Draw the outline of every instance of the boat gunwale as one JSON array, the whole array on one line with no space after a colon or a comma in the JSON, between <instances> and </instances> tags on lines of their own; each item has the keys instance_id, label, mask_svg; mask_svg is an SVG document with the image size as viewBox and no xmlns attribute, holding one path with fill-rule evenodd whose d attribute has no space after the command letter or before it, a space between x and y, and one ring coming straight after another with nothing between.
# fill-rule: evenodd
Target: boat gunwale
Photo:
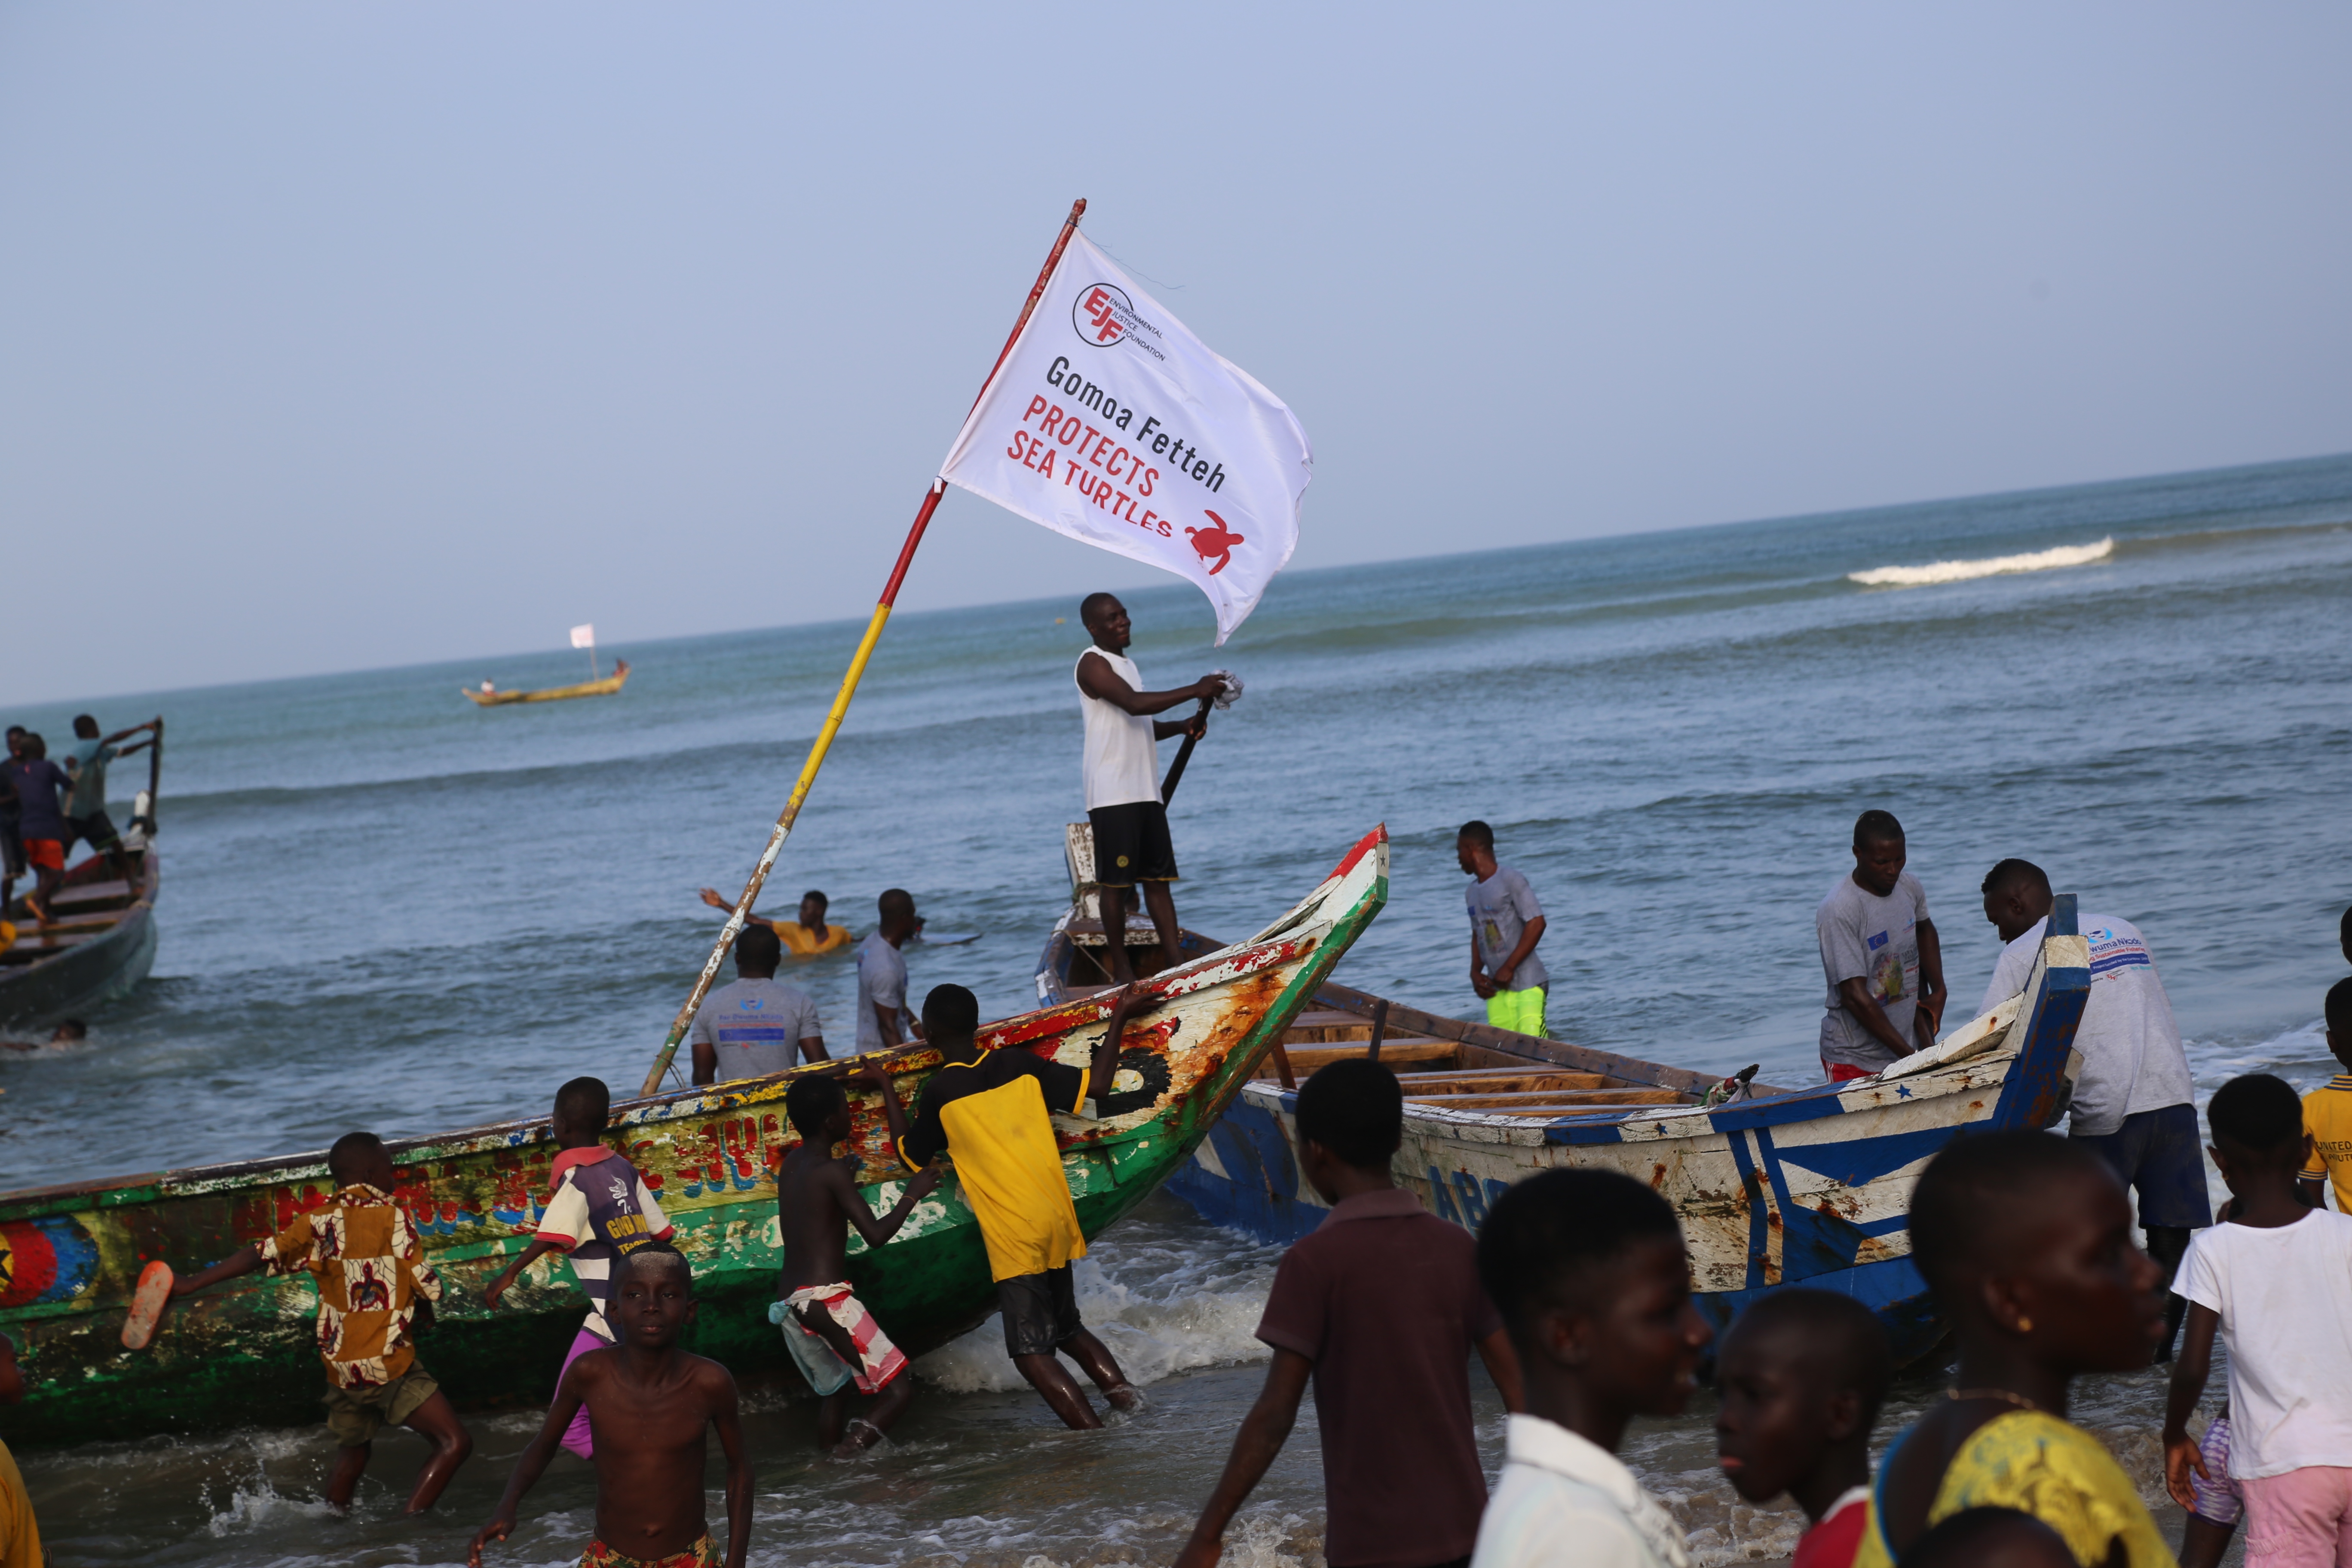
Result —
<instances>
[{"instance_id":1,"label":"boat gunwale","mask_svg":"<svg viewBox=\"0 0 2352 1568\"><path fill-rule=\"evenodd\" d=\"M54 1004L35 1003L21 1015L5 1012L18 986L27 993L35 989L36 978L54 978L65 964L89 961L125 944L136 948L152 925L160 891L160 860L151 838L141 851L140 886L111 925L89 939L21 963L0 966L0 1015L14 1023L50 1015L78 1005L89 993L79 991ZM93 855L68 870L64 888L115 879L101 857ZM120 963L110 959L103 966L105 973L93 989L102 992ZM29 890L0 909L0 918L11 918L7 911L21 909ZM89 871L91 867L103 867L104 876Z\"/></svg>"},{"instance_id":2,"label":"boat gunwale","mask_svg":"<svg viewBox=\"0 0 2352 1568\"><path fill-rule=\"evenodd\" d=\"M326 1150L317 1150L0 1192L0 1221L17 1222L326 1176ZM1143 980L1147 992L1168 1001L1231 984L1283 963L1313 961L1318 952L1344 932L1350 942L1384 901L1386 877L1379 874L1354 906L1324 918L1321 912L1360 856L1351 853L1341 871L1329 877L1268 930L1285 934L1213 949ZM606 1136L625 1130L773 1102L802 1078L846 1075L884 1063L904 1063L903 1072L920 1071L936 1061L936 1050L920 1041L720 1084L688 1086L614 1104ZM394 1160L446 1160L529 1146L552 1138L549 1118L544 1115L384 1141ZM1104 1019L1107 1009L1090 996L1028 1010L984 1026L979 1035L987 1048L1030 1048ZM1098 1123L1077 1131L1057 1127L1057 1141L1067 1146L1108 1147L1147 1133L1160 1118L1154 1113L1119 1129ZM1324 930L1300 936L1298 927L1320 918ZM1173 1104L1151 1108L1157 1114L1177 1110Z\"/></svg>"}]
</instances>

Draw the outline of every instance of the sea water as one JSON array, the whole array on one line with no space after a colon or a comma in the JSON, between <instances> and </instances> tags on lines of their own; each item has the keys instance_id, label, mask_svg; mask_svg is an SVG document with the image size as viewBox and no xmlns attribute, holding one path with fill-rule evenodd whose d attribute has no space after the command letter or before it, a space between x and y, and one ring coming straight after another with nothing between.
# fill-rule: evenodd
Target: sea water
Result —
<instances>
[{"instance_id":1,"label":"sea water","mask_svg":"<svg viewBox=\"0 0 2352 1568\"><path fill-rule=\"evenodd\" d=\"M2352 458L1284 575L1225 649L1188 586L1129 592L1146 679L1171 687L1229 665L1248 693L1213 722L1171 807L1184 922L1213 935L1252 931L1313 886L1358 835L1385 821L1395 841L1390 904L1339 970L1347 983L1441 1012L1475 1016L1454 829L1482 817L1546 903L1554 1035L1635 1056L1795 1085L1811 1079L1822 992L1811 914L1843 871L1853 815L1879 805L1903 819L1961 1015L1981 995L1998 948L1975 889L1994 859L2018 854L2149 937L2204 1092L2247 1069L2315 1084L2330 1068L2315 1026L2352 881ZM85 707L110 729L164 712L160 958L137 994L91 1014L89 1047L0 1061L0 1188L319 1148L354 1126L402 1136L543 1112L554 1084L583 1071L635 1087L719 924L695 889L735 893L764 839L861 627L847 621L629 647L631 683L614 699L479 710L457 687L553 685L585 676L583 655L554 654L21 708L0 718L59 735ZM1065 1434L1014 1377L991 1325L919 1363L924 1389L887 1451L851 1467L816 1462L808 1406L762 1399L746 1419L761 1478L756 1563L1016 1567L1166 1559L1181 1542L1264 1374L1252 1331L1279 1255L1201 1224L1164 1195L1099 1244L1080 1272L1086 1314L1147 1388L1150 1408L1102 1435ZM1035 602L896 619L761 905L780 917L812 886L862 935L884 887L913 891L933 931L977 941L908 950L914 992L955 980L1003 1014L1027 1005L1035 956L1066 897L1061 826L1079 816L1075 605ZM315 1501L331 1457L322 1426L26 1455L27 1479L59 1563L450 1563L488 1512L531 1422L514 1414L477 1420L478 1455L427 1521L395 1514L421 1444L387 1436L351 1521L328 1519ZM1637 1427L1627 1451L1713 1563L1785 1554L1795 1516L1738 1505L1714 1473L1705 1394L1683 1418ZM1322 1504L1311 1408L1234 1537L1242 1562L1319 1563ZM2083 1417L2114 1442L2152 1498L2162 1381L2154 1370L2086 1386ZM593 1483L566 1458L535 1493L502 1563L562 1562L593 1525ZM838 1047L854 1030L849 959L795 963ZM1882 1431L1897 1430L1938 1387L1929 1368L1905 1384ZM1487 1462L1499 1463L1498 1406L1474 1372Z\"/></svg>"}]
</instances>

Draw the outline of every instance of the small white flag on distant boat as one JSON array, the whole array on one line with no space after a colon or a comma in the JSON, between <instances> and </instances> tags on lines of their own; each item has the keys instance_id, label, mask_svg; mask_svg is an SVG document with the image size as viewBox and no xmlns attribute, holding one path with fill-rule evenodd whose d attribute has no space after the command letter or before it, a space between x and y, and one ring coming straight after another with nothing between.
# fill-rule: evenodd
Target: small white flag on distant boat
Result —
<instances>
[{"instance_id":1,"label":"small white flag on distant boat","mask_svg":"<svg viewBox=\"0 0 2352 1568\"><path fill-rule=\"evenodd\" d=\"M940 472L944 479L1055 531L1181 575L1202 588L1215 607L1219 645L1242 623L1296 547L1301 498L1313 470L1310 447L1295 416L1273 393L1199 341L1083 236L1074 236L1021 332L964 424Z\"/></svg>"},{"instance_id":2,"label":"small white flag on distant boat","mask_svg":"<svg viewBox=\"0 0 2352 1568\"><path fill-rule=\"evenodd\" d=\"M593 648L595 641L593 624L586 624L572 627L570 634L571 646L576 648Z\"/></svg>"}]
</instances>

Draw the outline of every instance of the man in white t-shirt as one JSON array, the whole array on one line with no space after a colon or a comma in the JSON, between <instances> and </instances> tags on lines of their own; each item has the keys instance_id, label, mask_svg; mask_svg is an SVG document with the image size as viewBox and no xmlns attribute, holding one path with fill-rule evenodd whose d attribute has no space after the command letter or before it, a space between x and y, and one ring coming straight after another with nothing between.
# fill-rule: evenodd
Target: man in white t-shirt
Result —
<instances>
[{"instance_id":1,"label":"man in white t-shirt","mask_svg":"<svg viewBox=\"0 0 2352 1568\"><path fill-rule=\"evenodd\" d=\"M1115 984L1127 984L1135 978L1124 939L1130 892L1139 881L1167 963L1180 954L1179 931L1170 885L1178 878L1156 762L1156 741L1181 734L1196 737L1205 732L1205 716L1155 722L1150 715L1213 698L1226 690L1221 677L1212 674L1187 687L1163 691L1144 691L1138 667L1124 655L1132 633L1129 613L1115 595L1097 592L1082 602L1079 616L1094 642L1078 658L1074 673L1085 723L1083 784L1092 833L1108 967Z\"/></svg>"},{"instance_id":2,"label":"man in white t-shirt","mask_svg":"<svg viewBox=\"0 0 2352 1568\"><path fill-rule=\"evenodd\" d=\"M2212 1223L2193 1099L2194 1087L2179 1033L2147 945L2136 925L2113 915L2081 913L2077 928L2089 942L2092 985L2074 1042L2082 1062L2072 1096L2068 1133L2094 1147L2134 1192L2149 1253L2165 1268L2168 1286L2194 1231ZM2011 858L1996 864L1981 883L1984 911L2005 942L1979 1016L2020 993L2031 976L2053 904L2052 884L2041 867ZM2177 1294L2168 1302L2168 1334L2158 1359L2166 1359L2185 1303Z\"/></svg>"},{"instance_id":3,"label":"man in white t-shirt","mask_svg":"<svg viewBox=\"0 0 2352 1568\"><path fill-rule=\"evenodd\" d=\"M773 978L781 960L782 943L770 924L746 923L733 947L738 980L708 994L689 1033L694 1085L755 1078L785 1071L801 1061L814 1063L827 1060L814 998L800 986L779 983Z\"/></svg>"},{"instance_id":4,"label":"man in white t-shirt","mask_svg":"<svg viewBox=\"0 0 2352 1568\"><path fill-rule=\"evenodd\" d=\"M1853 840L1853 870L1842 878L1816 910L1817 936L1828 989L1818 1048L1824 1072L1832 1083L1867 1077L1934 1041L1948 998L1937 938L1920 882L1906 871L1907 847L1902 826L1890 813L1874 808L1857 817Z\"/></svg>"},{"instance_id":5,"label":"man in white t-shirt","mask_svg":"<svg viewBox=\"0 0 2352 1568\"><path fill-rule=\"evenodd\" d=\"M2180 1286L2193 1306L2168 1395L2163 1435L2168 1490L2185 1503L2193 1497L2189 1473L2204 1465L2185 1427L2203 1392L2217 1329L2227 1344L2230 1436L2228 1472L2244 1497L2247 1560L2285 1565L2343 1563L2352 1532L2352 1320L2345 1298L2352 1281L2352 1216L2305 1206L2295 1178L2311 1148L2299 1097L2282 1079L2260 1073L2234 1079L2215 1092L2208 1109L2212 1151L2235 1202L2229 1219L2199 1234L2181 1263Z\"/></svg>"}]
</instances>

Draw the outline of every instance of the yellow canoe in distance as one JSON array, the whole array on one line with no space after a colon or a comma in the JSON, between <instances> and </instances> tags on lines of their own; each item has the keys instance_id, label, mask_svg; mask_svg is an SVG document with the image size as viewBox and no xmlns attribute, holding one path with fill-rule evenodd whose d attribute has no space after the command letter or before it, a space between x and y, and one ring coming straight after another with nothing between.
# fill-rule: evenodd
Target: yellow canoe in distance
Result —
<instances>
[{"instance_id":1,"label":"yellow canoe in distance","mask_svg":"<svg viewBox=\"0 0 2352 1568\"><path fill-rule=\"evenodd\" d=\"M612 675L596 680L567 686L536 690L484 690L469 688L460 688L462 694L479 706L487 707L517 703L538 702L614 694L621 690L630 674L630 667L626 660L618 660Z\"/></svg>"}]
</instances>

